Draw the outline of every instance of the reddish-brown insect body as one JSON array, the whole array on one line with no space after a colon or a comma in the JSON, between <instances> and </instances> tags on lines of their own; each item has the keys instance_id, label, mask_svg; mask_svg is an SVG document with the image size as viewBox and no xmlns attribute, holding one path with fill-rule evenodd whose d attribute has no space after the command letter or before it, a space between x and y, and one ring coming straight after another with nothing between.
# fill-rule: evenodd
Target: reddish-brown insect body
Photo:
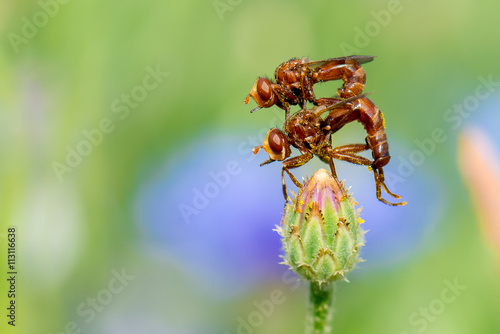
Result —
<instances>
[{"instance_id":1,"label":"reddish-brown insect body","mask_svg":"<svg viewBox=\"0 0 500 334\"><path fill-rule=\"evenodd\" d=\"M252 112L261 108L266 108L276 105L286 111L286 117L288 117L290 109L290 105L300 105L304 110L306 107L306 102L308 101L316 105L330 105L336 102L336 99L328 98L316 99L313 89L313 85L320 82L343 79L344 83L337 93L340 98L348 98L361 94L365 84L366 76L361 64L374 60L374 56L353 56L334 58L318 61L311 61L307 58L293 58L279 65L275 72L275 76L276 84L266 78L261 77L257 79L250 93L245 100L247 104L251 96L259 106L251 111ZM272 94L268 94L268 87L270 87Z\"/></svg>"},{"instance_id":2,"label":"reddish-brown insect body","mask_svg":"<svg viewBox=\"0 0 500 334\"><path fill-rule=\"evenodd\" d=\"M405 202L391 203L381 197L381 188L396 199L401 197L390 192L385 184L383 168L390 160L382 113L371 100L362 95L358 95L341 101L328 107L320 106L312 110L303 109L286 119L283 130L271 129L266 137L262 146L255 148L254 153L258 152L258 148L263 147L270 156L261 166L274 161L283 161L282 176L283 192L286 200L287 196L284 174L286 172L294 183L299 187L302 186L288 170L304 165L315 155L330 166L333 175L337 178L333 159L341 160L360 165L370 166L374 173L377 199L389 205L395 206L407 204ZM365 144L351 144L333 148L331 144L331 135L339 130L346 124L356 120L365 126L367 135ZM289 158L290 150L282 145L292 145L300 151L301 155ZM373 161L357 154L369 149L372 150ZM279 145L273 150L274 142L278 138ZM322 119L321 115L329 111L327 118Z\"/></svg>"},{"instance_id":3,"label":"reddish-brown insect body","mask_svg":"<svg viewBox=\"0 0 500 334\"><path fill-rule=\"evenodd\" d=\"M283 131L271 129L265 139L263 145L255 148L254 153L258 152L262 146L270 156L262 165L275 161L283 161L282 175L283 191L286 200L287 196L284 174L286 172L297 186L302 186L288 170L306 164L315 155L330 166L332 174L336 177L333 159L343 160L356 164L370 166L374 173L377 199L389 205L403 205L407 202L391 203L381 197L381 188L396 199L401 197L390 192L385 184L383 168L390 160L389 150L382 113L373 102L361 94L365 86L366 76L361 64L372 61L374 56L349 56L311 62L308 58L293 58L280 64L275 71L275 83L266 78L258 78L246 100L247 104L251 96L259 106L251 111L276 105L286 111ZM333 148L331 144L331 135L341 129L344 125L357 120L363 125L367 133L364 144L353 144ZM313 87L316 83L343 79L343 85L337 92L337 97L316 98ZM300 150L301 155L290 158L290 144ZM289 117L290 105L300 105L301 110ZM364 150L371 150L373 161L359 155ZM312 110L307 109L306 102L312 102L316 107ZM320 116L329 111L325 120Z\"/></svg>"}]
</instances>

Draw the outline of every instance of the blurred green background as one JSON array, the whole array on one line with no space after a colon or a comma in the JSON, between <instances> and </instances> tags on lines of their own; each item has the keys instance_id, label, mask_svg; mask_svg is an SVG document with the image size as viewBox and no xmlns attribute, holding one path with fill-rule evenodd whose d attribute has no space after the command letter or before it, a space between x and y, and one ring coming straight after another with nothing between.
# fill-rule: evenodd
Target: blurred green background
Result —
<instances>
[{"instance_id":1,"label":"blurred green background","mask_svg":"<svg viewBox=\"0 0 500 334\"><path fill-rule=\"evenodd\" d=\"M350 283L338 283L334 333L500 333L500 271L495 246L480 223L457 166L457 136L470 125L485 131L500 151L500 69L497 64L500 50L500 4L496 1L261 1L218 0L214 1L2 1L0 5L0 94L1 272L1 333L303 333L307 292L279 262L279 236L272 230L279 221L283 206L279 163L259 168L266 154L251 155L250 148L260 143L268 128L281 125L283 113L275 108L249 113L256 103L242 104L258 75L272 76L277 65L289 58L307 56L314 60L356 54L376 55L374 62L365 65L368 91L375 91L371 98L385 114L392 159L386 170L390 188L410 202L405 208L391 208L377 201L372 176L362 167L339 163L339 173L363 208L367 242L362 254L367 261L349 277ZM15 328L7 324L6 235L8 225L17 229L17 315ZM365 134L361 124L351 124L334 136L336 143L363 142ZM333 95L340 83L326 83L316 89L318 97ZM293 172L298 178L308 175L324 165L316 161ZM268 302L275 288L283 293L284 302L270 306ZM442 141L431 140L436 128ZM464 103L466 112L456 111Z\"/></svg>"}]
</instances>

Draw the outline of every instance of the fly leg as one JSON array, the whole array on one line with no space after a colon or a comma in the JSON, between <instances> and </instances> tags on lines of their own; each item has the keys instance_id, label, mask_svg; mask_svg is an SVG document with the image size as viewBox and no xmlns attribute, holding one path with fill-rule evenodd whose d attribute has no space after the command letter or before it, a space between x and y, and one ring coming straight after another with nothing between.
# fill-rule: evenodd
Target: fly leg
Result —
<instances>
[{"instance_id":1,"label":"fly leg","mask_svg":"<svg viewBox=\"0 0 500 334\"><path fill-rule=\"evenodd\" d=\"M332 167L333 163L333 158L360 165L369 166L373 170L374 174L376 189L376 195L377 199L386 204L392 206L401 206L407 204L406 202L391 203L381 197L381 188L385 189L385 192L395 198L399 199L401 197L391 192L386 185L383 169L382 167L376 167L374 162L364 157L358 155L357 153L370 149L370 147L366 144L353 144L333 148L327 147L325 150L329 157L330 166ZM332 169L332 175L334 172Z\"/></svg>"},{"instance_id":2,"label":"fly leg","mask_svg":"<svg viewBox=\"0 0 500 334\"><path fill-rule=\"evenodd\" d=\"M293 183L299 188L303 187L291 173L289 169L295 168L303 165L313 158L313 154L310 152L306 153L283 161L282 175L282 179L283 193L285 199L287 202L287 192L284 173L286 172L289 176Z\"/></svg>"},{"instance_id":3,"label":"fly leg","mask_svg":"<svg viewBox=\"0 0 500 334\"><path fill-rule=\"evenodd\" d=\"M367 145L359 144L352 144L350 145L341 146L333 149L329 147L326 148L326 151L329 157L330 162L330 166L332 170L332 173L336 179L337 177L333 165L333 159L335 159L349 162L354 164L370 166L372 162L368 159L358 155L356 153L364 151L368 149Z\"/></svg>"},{"instance_id":4,"label":"fly leg","mask_svg":"<svg viewBox=\"0 0 500 334\"><path fill-rule=\"evenodd\" d=\"M280 103L281 104L283 109L285 109L285 121L288 119L290 110L290 104L294 105L300 103L299 99L292 91L285 87L281 86L277 84L273 84L272 89L278 94L276 94Z\"/></svg>"},{"instance_id":5,"label":"fly leg","mask_svg":"<svg viewBox=\"0 0 500 334\"><path fill-rule=\"evenodd\" d=\"M339 160L341 160L360 165L370 166L372 165L372 161L368 159L357 154L358 153L369 149L369 146L365 144L349 144L351 145L346 145L333 148L334 149L328 148L327 150L329 151L330 157Z\"/></svg>"},{"instance_id":6,"label":"fly leg","mask_svg":"<svg viewBox=\"0 0 500 334\"><path fill-rule=\"evenodd\" d=\"M394 194L388 190L388 189L385 183L385 179L382 167L378 168L373 168L374 176L376 185L376 189L377 199L378 199L384 203L391 206L402 206L407 204L406 200L402 202L392 203L387 201L381 197L381 186L383 187L386 192L387 193L393 197L398 199L402 197L401 196Z\"/></svg>"},{"instance_id":7,"label":"fly leg","mask_svg":"<svg viewBox=\"0 0 500 334\"><path fill-rule=\"evenodd\" d=\"M315 104L316 104L316 98L313 90L313 86L314 82L311 80L309 71L306 67L306 69L302 69L300 75L300 81L302 96L304 101L303 102L303 109L306 109L306 102L309 101Z\"/></svg>"},{"instance_id":8,"label":"fly leg","mask_svg":"<svg viewBox=\"0 0 500 334\"><path fill-rule=\"evenodd\" d=\"M358 155L356 153L364 151L369 149L367 145L363 144L352 144L333 148L333 149L329 146L324 146L323 148L319 149L317 154L319 158L330 166L333 177L338 180L335 167L334 166L333 159L341 160L349 162L354 164L370 166L373 163L368 159Z\"/></svg>"}]
</instances>

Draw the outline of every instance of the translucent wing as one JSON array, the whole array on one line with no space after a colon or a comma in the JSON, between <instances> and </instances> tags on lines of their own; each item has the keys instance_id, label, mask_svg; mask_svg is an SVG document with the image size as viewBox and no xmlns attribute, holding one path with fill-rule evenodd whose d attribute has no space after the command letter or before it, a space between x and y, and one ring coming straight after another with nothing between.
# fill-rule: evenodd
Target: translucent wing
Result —
<instances>
[{"instance_id":1,"label":"translucent wing","mask_svg":"<svg viewBox=\"0 0 500 334\"><path fill-rule=\"evenodd\" d=\"M357 55L351 55L351 56L332 58L323 60L304 63L305 66L311 69L316 69L325 66L327 66L333 63L341 64L347 60L354 60L361 64L367 63L371 61L375 58L375 56Z\"/></svg>"},{"instance_id":2,"label":"translucent wing","mask_svg":"<svg viewBox=\"0 0 500 334\"><path fill-rule=\"evenodd\" d=\"M369 92L369 93L360 94L340 101L327 107L320 106L313 112L318 116L319 116L325 112L340 108L341 107L348 103L352 102L358 99L366 97L368 95L373 94L373 92Z\"/></svg>"}]
</instances>

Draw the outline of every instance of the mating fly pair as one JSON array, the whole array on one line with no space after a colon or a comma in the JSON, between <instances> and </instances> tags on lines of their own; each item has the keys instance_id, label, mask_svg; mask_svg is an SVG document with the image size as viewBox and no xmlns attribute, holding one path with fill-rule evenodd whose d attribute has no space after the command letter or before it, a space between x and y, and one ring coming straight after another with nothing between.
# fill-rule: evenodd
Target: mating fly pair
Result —
<instances>
[{"instance_id":1,"label":"mating fly pair","mask_svg":"<svg viewBox=\"0 0 500 334\"><path fill-rule=\"evenodd\" d=\"M383 168L390 160L382 113L370 99L366 98L366 94L361 94L365 84L366 76L361 64L371 61L375 58L371 56L349 56L311 62L308 58L294 58L281 64L275 71L276 84L267 78L259 77L244 102L248 103L250 97L259 105L252 112L261 108L268 108L275 105L285 110L285 122L282 130L274 128L269 131L262 145L254 148L255 155L262 147L269 155L269 159L262 163L261 166L275 161L283 161L282 175L283 193L286 200L287 194L284 174L286 172L297 187L302 186L289 170L304 165L315 155L330 166L333 176L337 178L333 159L341 160L360 165L370 166L374 173L377 198L386 204L394 206L405 205L406 202L391 203L381 197L381 187L392 197L399 199L401 197L389 191L385 183ZM352 144L332 148L331 135L339 130L345 125L356 120L363 125L367 133L364 144ZM313 90L313 85L319 82L343 79L343 85L338 91L338 97L317 99ZM289 158L291 153L290 144L300 150L301 155ZM372 150L372 161L358 154L366 150ZM290 105L298 105L303 109L290 116ZM308 110L306 105L308 101L316 105L312 110ZM321 116L328 113L324 120Z\"/></svg>"}]
</instances>

